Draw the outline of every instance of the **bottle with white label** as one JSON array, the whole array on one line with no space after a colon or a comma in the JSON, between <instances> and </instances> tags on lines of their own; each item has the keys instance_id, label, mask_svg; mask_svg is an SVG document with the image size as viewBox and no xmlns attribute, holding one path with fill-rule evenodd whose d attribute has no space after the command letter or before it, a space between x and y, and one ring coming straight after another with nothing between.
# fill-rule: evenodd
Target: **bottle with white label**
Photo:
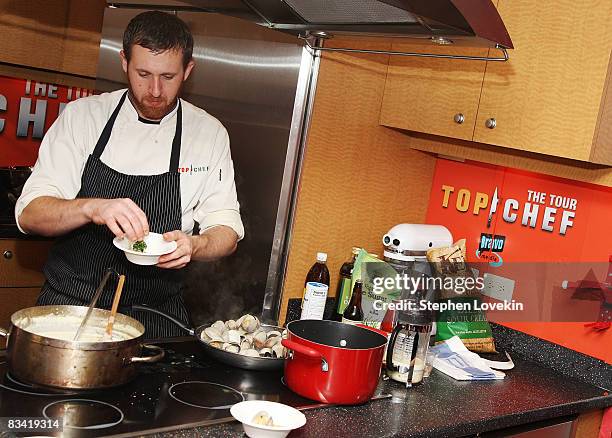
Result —
<instances>
[{"instance_id":1,"label":"bottle with white label","mask_svg":"<svg viewBox=\"0 0 612 438\"><path fill-rule=\"evenodd\" d=\"M326 301L329 289L330 279L329 271L326 265L327 254L321 252L317 254L317 261L310 269L306 277L302 306L302 311L300 319L323 319Z\"/></svg>"}]
</instances>

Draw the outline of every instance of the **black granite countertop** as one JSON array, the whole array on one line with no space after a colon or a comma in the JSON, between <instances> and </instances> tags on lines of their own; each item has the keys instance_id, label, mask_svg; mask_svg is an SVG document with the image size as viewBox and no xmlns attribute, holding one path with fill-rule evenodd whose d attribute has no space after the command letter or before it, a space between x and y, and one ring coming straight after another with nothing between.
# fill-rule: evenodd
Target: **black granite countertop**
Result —
<instances>
[{"instance_id":1,"label":"black granite countertop","mask_svg":"<svg viewBox=\"0 0 612 438\"><path fill-rule=\"evenodd\" d=\"M376 400L360 406L340 406L303 411L308 419L306 425L290 434L293 438L323 436L350 437L458 437L551 419L612 406L612 396L604 389L563 375L517 355L513 358L516 367L508 372L505 380L481 382L459 382L435 370L423 384L409 389L398 383L391 381L382 382L383 391L392 394L391 398ZM235 422L216 426L202 427L153 435L160 438L179 437L244 437L241 425Z\"/></svg>"},{"instance_id":2,"label":"black granite countertop","mask_svg":"<svg viewBox=\"0 0 612 438\"><path fill-rule=\"evenodd\" d=\"M390 380L381 382L383 392L391 394L390 398L372 401L360 406L337 406L303 411L308 421L306 425L290 434L289 438L310 437L426 437L430 438L461 437L575 415L588 411L612 406L612 366L602 361L555 344L496 324L491 324L498 352L509 351L515 364L515 368L506 372L506 379L497 381L465 382L457 381L436 370L422 384L410 389ZM157 438L226 437L244 437L241 423L233 422L207 427L199 427L152 435ZM287 321L299 318L299 300L289 300ZM333 302L326 304L329 313L334 307Z\"/></svg>"}]
</instances>

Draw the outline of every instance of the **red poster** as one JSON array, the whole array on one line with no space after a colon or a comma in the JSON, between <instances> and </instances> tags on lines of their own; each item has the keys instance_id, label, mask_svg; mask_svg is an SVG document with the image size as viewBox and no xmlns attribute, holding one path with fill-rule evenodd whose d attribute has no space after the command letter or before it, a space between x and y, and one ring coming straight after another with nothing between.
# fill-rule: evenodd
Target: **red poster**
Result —
<instances>
[{"instance_id":1,"label":"red poster","mask_svg":"<svg viewBox=\"0 0 612 438\"><path fill-rule=\"evenodd\" d=\"M28 80L0 76L0 167L19 166L30 166L35 163L38 153L39 146L44 134L56 119L67 103L78 98L93 94L93 90L50 84Z\"/></svg>"},{"instance_id":2,"label":"red poster","mask_svg":"<svg viewBox=\"0 0 612 438\"><path fill-rule=\"evenodd\" d=\"M468 261L533 262L538 261L599 262L607 262L612 252L612 235L609 231L609 221L612 216L612 188L497 166L473 162L462 163L441 159L437 161L427 218L427 223L440 223L448 227L455 239L468 238ZM505 237L502 251L486 251L487 243L482 242L483 235Z\"/></svg>"},{"instance_id":3,"label":"red poster","mask_svg":"<svg viewBox=\"0 0 612 438\"><path fill-rule=\"evenodd\" d=\"M612 234L609 227L612 214L612 188L497 166L473 162L458 162L439 159L436 165L426 223L446 225L455 240L466 238L468 262L479 262L480 276L485 271L492 284L487 299L502 301L519 300L528 310L516 314L517 319L488 317L510 326L605 360L612 364L612 328L598 332L585 327L585 323L604 319L605 302L612 302L609 284L612 280Z\"/></svg>"}]
</instances>

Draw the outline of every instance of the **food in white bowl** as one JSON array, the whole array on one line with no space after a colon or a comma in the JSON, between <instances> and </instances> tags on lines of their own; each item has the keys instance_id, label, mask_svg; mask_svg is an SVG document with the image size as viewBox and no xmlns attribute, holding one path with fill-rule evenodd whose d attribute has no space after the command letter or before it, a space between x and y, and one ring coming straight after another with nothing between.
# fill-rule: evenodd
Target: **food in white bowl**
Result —
<instances>
[{"instance_id":1,"label":"food in white bowl","mask_svg":"<svg viewBox=\"0 0 612 438\"><path fill-rule=\"evenodd\" d=\"M153 265L157 264L160 256L166 254L173 252L177 247L176 241L165 241L162 234L151 232L140 241L133 242L126 238L115 237L112 242L117 248L123 251L130 262L140 265Z\"/></svg>"},{"instance_id":2,"label":"food in white bowl","mask_svg":"<svg viewBox=\"0 0 612 438\"><path fill-rule=\"evenodd\" d=\"M284 438L293 430L303 426L306 422L306 417L299 410L284 404L274 402L259 400L249 400L238 403L231 407L230 412L233 417L242 423L246 435L251 438Z\"/></svg>"},{"instance_id":3,"label":"food in white bowl","mask_svg":"<svg viewBox=\"0 0 612 438\"><path fill-rule=\"evenodd\" d=\"M259 411L259 412L255 414L252 420L253 423L258 425L271 426L275 426L274 421L271 415L266 411Z\"/></svg>"},{"instance_id":4,"label":"food in white bowl","mask_svg":"<svg viewBox=\"0 0 612 438\"><path fill-rule=\"evenodd\" d=\"M130 249L136 252L144 253L146 251L147 245L145 241L143 240L137 240L139 241L132 242L130 246L131 246Z\"/></svg>"}]
</instances>

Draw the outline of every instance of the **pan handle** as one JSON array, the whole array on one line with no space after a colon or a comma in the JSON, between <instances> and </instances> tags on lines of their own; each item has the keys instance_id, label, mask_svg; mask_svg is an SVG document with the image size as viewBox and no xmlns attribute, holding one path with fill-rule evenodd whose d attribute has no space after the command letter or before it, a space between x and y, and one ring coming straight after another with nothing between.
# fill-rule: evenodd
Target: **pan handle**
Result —
<instances>
[{"instance_id":1,"label":"pan handle","mask_svg":"<svg viewBox=\"0 0 612 438\"><path fill-rule=\"evenodd\" d=\"M131 363L153 363L157 362L162 359L165 355L165 351L161 347L154 345L147 344L143 344L142 347L146 349L155 350L158 352L153 356L139 357L131 357L130 360Z\"/></svg>"},{"instance_id":2,"label":"pan handle","mask_svg":"<svg viewBox=\"0 0 612 438\"><path fill-rule=\"evenodd\" d=\"M402 327L399 323L394 329L389 339L386 354L386 369L390 371L394 371L394 366L392 358L393 358L393 353L398 334L401 330Z\"/></svg>"},{"instance_id":3,"label":"pan handle","mask_svg":"<svg viewBox=\"0 0 612 438\"><path fill-rule=\"evenodd\" d=\"M282 339L281 341L282 345L288 349L299 353L307 356L314 359L321 361L321 367L322 371L326 372L330 369L327 361L320 352L316 350L287 339ZM292 355L289 356L292 358Z\"/></svg>"},{"instance_id":4,"label":"pan handle","mask_svg":"<svg viewBox=\"0 0 612 438\"><path fill-rule=\"evenodd\" d=\"M189 327L174 317L159 310L142 304L135 304L128 307L128 309L135 311L140 311L154 313L171 321L194 337L195 333L195 330Z\"/></svg>"}]
</instances>

